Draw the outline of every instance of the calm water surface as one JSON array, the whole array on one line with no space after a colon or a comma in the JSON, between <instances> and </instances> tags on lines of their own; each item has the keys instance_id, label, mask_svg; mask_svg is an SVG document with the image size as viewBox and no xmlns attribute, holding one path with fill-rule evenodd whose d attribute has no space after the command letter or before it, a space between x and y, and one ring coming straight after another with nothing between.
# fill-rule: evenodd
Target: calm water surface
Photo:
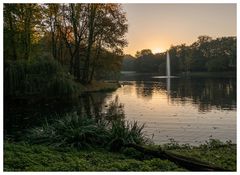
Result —
<instances>
[{"instance_id":1,"label":"calm water surface","mask_svg":"<svg viewBox=\"0 0 240 175\"><path fill-rule=\"evenodd\" d=\"M125 115L128 120L135 120L146 124L145 131L149 138L153 138L155 143L167 143L171 138L181 143L188 143L196 145L203 143L207 140L212 138L224 141L229 140L236 142L236 79L215 78L209 79L210 78L186 79L174 78L170 80L170 85L166 79L162 79L152 78L155 76L145 75L145 76L134 74L121 78L130 81L122 81L123 86L113 93L108 94L107 102L118 96L120 102L124 104Z\"/></svg>"},{"instance_id":2,"label":"calm water surface","mask_svg":"<svg viewBox=\"0 0 240 175\"><path fill-rule=\"evenodd\" d=\"M194 145L200 144L211 138L215 139L219 139L223 141L230 140L236 143L236 79L226 78L191 78L193 79L173 78L168 80L151 75L131 73L121 77L121 87L114 92L106 93L99 93L85 94L79 98L76 102L68 104L60 104L52 106L51 104L27 105L28 102L19 102L15 101L12 105L5 102L4 111L4 135L14 137L18 139L22 136L24 131L41 125L54 118L55 115L78 111L79 114L86 113L95 117L101 117L101 114L104 113L111 102L117 97L119 102L123 105L126 120L137 121L141 123L145 123L145 132L148 137L153 139L156 144L168 143L170 138L181 143L188 143Z\"/></svg>"}]
</instances>

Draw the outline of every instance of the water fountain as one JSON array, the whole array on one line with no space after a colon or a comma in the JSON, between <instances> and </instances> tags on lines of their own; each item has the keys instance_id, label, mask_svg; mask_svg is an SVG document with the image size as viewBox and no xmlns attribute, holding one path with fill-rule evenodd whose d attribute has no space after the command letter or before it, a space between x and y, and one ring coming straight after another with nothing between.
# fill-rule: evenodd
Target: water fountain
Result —
<instances>
[{"instance_id":1,"label":"water fountain","mask_svg":"<svg viewBox=\"0 0 240 175\"><path fill-rule=\"evenodd\" d=\"M169 96L170 92L170 88L171 84L170 86L171 82L171 79L170 81L171 76L170 67L170 59L169 52L167 52L166 63L166 73L167 83L166 81L167 87L167 92Z\"/></svg>"},{"instance_id":2,"label":"water fountain","mask_svg":"<svg viewBox=\"0 0 240 175\"><path fill-rule=\"evenodd\" d=\"M171 71L170 60L170 56L168 50L166 53L166 75L164 76L153 76L153 78L163 79L167 79L166 80L167 94L170 95L171 85L171 78L178 78L175 76L171 76Z\"/></svg>"},{"instance_id":3,"label":"water fountain","mask_svg":"<svg viewBox=\"0 0 240 175\"><path fill-rule=\"evenodd\" d=\"M153 76L153 78L163 79L168 78L178 78L175 76L171 76L171 71L170 60L170 56L168 50L166 53L166 75L164 76Z\"/></svg>"},{"instance_id":4,"label":"water fountain","mask_svg":"<svg viewBox=\"0 0 240 175\"><path fill-rule=\"evenodd\" d=\"M166 63L166 74L167 78L170 78L171 77L170 73L171 75L170 70L170 59L169 52L167 52Z\"/></svg>"}]
</instances>

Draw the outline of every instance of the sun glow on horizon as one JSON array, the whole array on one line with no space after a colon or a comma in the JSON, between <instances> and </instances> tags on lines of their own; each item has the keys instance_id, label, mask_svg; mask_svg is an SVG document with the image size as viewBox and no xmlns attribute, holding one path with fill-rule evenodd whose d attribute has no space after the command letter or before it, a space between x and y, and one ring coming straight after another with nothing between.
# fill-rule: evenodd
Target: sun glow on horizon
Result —
<instances>
[{"instance_id":1,"label":"sun glow on horizon","mask_svg":"<svg viewBox=\"0 0 240 175\"><path fill-rule=\"evenodd\" d=\"M185 4L167 4L162 3L150 4L135 4L127 3L122 5L127 17L129 26L128 27L128 33L125 35L128 42L128 46L124 48L124 53L127 54L135 55L137 51L140 51L144 49L151 49L154 54L166 52L170 47L183 44L190 45L196 41L199 36L206 35L211 37L236 36L237 23L236 4L227 3L225 4L198 4L200 3L192 4L193 3Z\"/></svg>"},{"instance_id":2,"label":"sun glow on horizon","mask_svg":"<svg viewBox=\"0 0 240 175\"><path fill-rule=\"evenodd\" d=\"M154 54L159 53L161 53L165 51L161 48L155 48L153 49L152 50L152 51Z\"/></svg>"}]
</instances>

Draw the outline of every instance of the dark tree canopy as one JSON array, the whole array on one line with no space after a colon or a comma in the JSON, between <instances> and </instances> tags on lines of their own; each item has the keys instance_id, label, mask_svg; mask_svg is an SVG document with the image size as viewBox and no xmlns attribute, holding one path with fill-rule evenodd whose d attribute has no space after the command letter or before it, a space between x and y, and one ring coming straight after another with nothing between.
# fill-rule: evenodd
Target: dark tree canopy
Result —
<instances>
[{"instance_id":1,"label":"dark tree canopy","mask_svg":"<svg viewBox=\"0 0 240 175\"><path fill-rule=\"evenodd\" d=\"M95 76L97 69L99 72L98 63L105 59L107 54L109 54L110 59L103 64L110 64L103 67L108 67L114 64L119 64L119 58L122 58L123 54L123 49L127 44L125 37L128 27L125 13L122 9L120 4L69 4L4 4L4 60L32 60L43 55L47 55L55 60L68 70L68 72L74 76L76 80L84 84L91 83ZM118 70L117 66L113 67ZM107 70L101 70L104 72Z\"/></svg>"},{"instance_id":2,"label":"dark tree canopy","mask_svg":"<svg viewBox=\"0 0 240 175\"><path fill-rule=\"evenodd\" d=\"M182 72L207 71L211 72L228 71L236 71L236 37L222 37L214 39L208 36L199 36L197 41L188 46L184 44L173 46L170 47L169 51L171 63L171 74L177 74ZM164 75L166 71L166 52L164 53L153 54L150 49L145 49L136 53L136 58L131 60L135 61L132 64L131 69L127 68L127 64L123 64L123 70L127 69L130 70L140 72L159 72ZM126 63L126 60L122 61Z\"/></svg>"}]
</instances>

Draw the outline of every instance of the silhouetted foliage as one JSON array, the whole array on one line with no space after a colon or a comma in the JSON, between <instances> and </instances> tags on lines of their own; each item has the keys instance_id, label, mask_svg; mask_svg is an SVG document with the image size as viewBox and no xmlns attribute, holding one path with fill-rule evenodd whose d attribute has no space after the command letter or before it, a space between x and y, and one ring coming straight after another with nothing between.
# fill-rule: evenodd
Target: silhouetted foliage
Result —
<instances>
[{"instance_id":1,"label":"silhouetted foliage","mask_svg":"<svg viewBox=\"0 0 240 175\"><path fill-rule=\"evenodd\" d=\"M125 55L123 59L122 66L122 70L125 71L134 71L135 69L135 60L136 58L130 55Z\"/></svg>"},{"instance_id":2,"label":"silhouetted foliage","mask_svg":"<svg viewBox=\"0 0 240 175\"><path fill-rule=\"evenodd\" d=\"M5 61L5 73L4 86L6 96L18 96L22 97L26 96L31 95L46 97L46 96L51 97L71 97L77 93L80 87L73 81L73 77L64 72L64 71L59 63L52 59L43 59L39 58L31 61L23 60L11 61L9 60Z\"/></svg>"},{"instance_id":3,"label":"silhouetted foliage","mask_svg":"<svg viewBox=\"0 0 240 175\"><path fill-rule=\"evenodd\" d=\"M84 84L90 84L95 79L98 74L105 74L119 72L123 54L123 47L127 45L125 37L128 27L125 13L122 9L120 4L85 4L81 3L75 4L69 4L65 3L63 4L4 4L4 60L35 60L36 55L48 54L63 66L65 71L70 73L74 78L74 80ZM13 61L6 64L15 64Z\"/></svg>"},{"instance_id":4,"label":"silhouetted foliage","mask_svg":"<svg viewBox=\"0 0 240 175\"><path fill-rule=\"evenodd\" d=\"M185 44L175 46L171 46L169 50L171 67L171 74L178 74L182 72L186 72L205 71L211 72L230 71L236 71L236 37L224 37L213 39L208 36L199 36L197 41L187 47ZM136 53L136 58L131 65L135 65L134 69L131 66L131 70L139 72L158 72L165 76L166 70L166 53L160 53L153 55L150 49L145 49ZM123 64L123 70L129 69L127 64ZM122 61L127 63L127 60Z\"/></svg>"}]
</instances>

